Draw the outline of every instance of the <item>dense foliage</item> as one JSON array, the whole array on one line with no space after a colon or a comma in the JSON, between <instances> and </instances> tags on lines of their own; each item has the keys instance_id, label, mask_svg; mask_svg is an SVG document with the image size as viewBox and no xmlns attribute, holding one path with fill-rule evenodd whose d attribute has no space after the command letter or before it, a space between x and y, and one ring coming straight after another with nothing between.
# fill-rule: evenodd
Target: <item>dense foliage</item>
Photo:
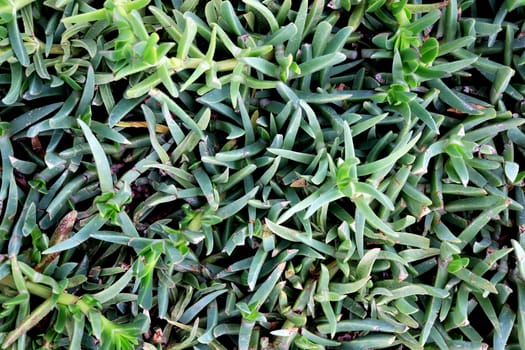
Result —
<instances>
[{"instance_id":1,"label":"dense foliage","mask_svg":"<svg viewBox=\"0 0 525 350\"><path fill-rule=\"evenodd\" d=\"M134 0L0 0L0 141L1 163L0 212L0 341L3 349L243 349L525 349L525 172L522 167L525 153L525 0L451 0L440 2L396 0L242 0Z\"/></svg>"}]
</instances>

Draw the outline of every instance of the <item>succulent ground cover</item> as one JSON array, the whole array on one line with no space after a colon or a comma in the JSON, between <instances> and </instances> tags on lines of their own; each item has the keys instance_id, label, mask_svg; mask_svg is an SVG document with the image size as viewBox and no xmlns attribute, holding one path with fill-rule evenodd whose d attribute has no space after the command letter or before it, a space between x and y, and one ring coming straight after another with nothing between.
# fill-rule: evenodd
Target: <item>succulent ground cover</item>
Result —
<instances>
[{"instance_id":1,"label":"succulent ground cover","mask_svg":"<svg viewBox=\"0 0 525 350\"><path fill-rule=\"evenodd\" d=\"M442 2L394 0L271 1L128 0L0 0L0 342L2 349L424 349L525 349L525 199L524 186L525 2L521 0L450 0Z\"/></svg>"}]
</instances>

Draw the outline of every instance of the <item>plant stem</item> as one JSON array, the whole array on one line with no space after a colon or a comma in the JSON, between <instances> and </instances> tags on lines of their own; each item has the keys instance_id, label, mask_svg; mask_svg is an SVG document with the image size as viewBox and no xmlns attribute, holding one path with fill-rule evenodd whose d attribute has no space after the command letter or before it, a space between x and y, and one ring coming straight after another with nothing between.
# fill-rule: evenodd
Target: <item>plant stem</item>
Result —
<instances>
[{"instance_id":1,"label":"plant stem","mask_svg":"<svg viewBox=\"0 0 525 350\"><path fill-rule=\"evenodd\" d=\"M63 293L57 298L57 303L65 305L72 305L76 304L84 314L88 315L87 314L91 308L89 305L82 301L81 297L76 296L71 294ZM29 281L26 281L26 285L27 289L31 294L42 298L47 300L52 297L53 293L51 288L40 284ZM16 289L16 287L12 276L8 276L0 280L0 285L6 286L10 288Z\"/></svg>"},{"instance_id":2,"label":"plant stem","mask_svg":"<svg viewBox=\"0 0 525 350\"><path fill-rule=\"evenodd\" d=\"M20 325L10 332L2 345L2 349L6 349L24 334L32 328L37 324L53 309L54 305L52 298L48 298L36 308L34 309L32 313L25 318Z\"/></svg>"}]
</instances>

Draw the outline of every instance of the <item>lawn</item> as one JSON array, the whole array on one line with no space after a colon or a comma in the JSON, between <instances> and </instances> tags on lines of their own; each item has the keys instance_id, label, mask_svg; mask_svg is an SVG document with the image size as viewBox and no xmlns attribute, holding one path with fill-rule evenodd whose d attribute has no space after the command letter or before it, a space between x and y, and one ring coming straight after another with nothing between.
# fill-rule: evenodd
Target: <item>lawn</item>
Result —
<instances>
[{"instance_id":1,"label":"lawn","mask_svg":"<svg viewBox=\"0 0 525 350\"><path fill-rule=\"evenodd\" d=\"M301 0L105 0L0 0L0 345L2 349L144 349L249 350L296 349L430 349L525 349L525 56L525 0Z\"/></svg>"}]
</instances>

